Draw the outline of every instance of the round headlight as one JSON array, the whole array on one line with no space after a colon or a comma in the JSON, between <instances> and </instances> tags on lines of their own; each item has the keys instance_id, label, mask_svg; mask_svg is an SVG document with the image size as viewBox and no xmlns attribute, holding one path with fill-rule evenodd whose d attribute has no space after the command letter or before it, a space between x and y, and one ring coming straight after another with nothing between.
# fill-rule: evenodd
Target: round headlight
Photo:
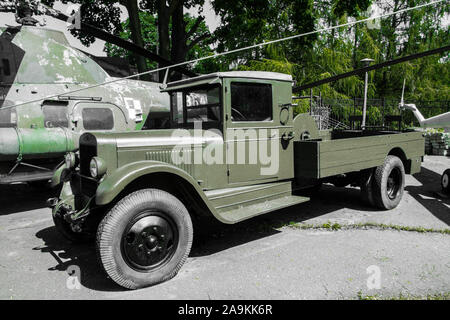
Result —
<instances>
[{"instance_id":1,"label":"round headlight","mask_svg":"<svg viewBox=\"0 0 450 320\"><path fill-rule=\"evenodd\" d=\"M98 157L95 157L91 159L90 164L90 173L93 178L95 178L103 176L106 172L106 165L102 159Z\"/></svg>"},{"instance_id":2,"label":"round headlight","mask_svg":"<svg viewBox=\"0 0 450 320\"><path fill-rule=\"evenodd\" d=\"M98 175L98 167L97 162L94 157L90 162L90 173L92 177L96 178Z\"/></svg>"},{"instance_id":3,"label":"round headlight","mask_svg":"<svg viewBox=\"0 0 450 320\"><path fill-rule=\"evenodd\" d=\"M76 157L75 153L71 152L70 152L66 154L65 159L66 168L69 169L75 167L76 163Z\"/></svg>"}]
</instances>

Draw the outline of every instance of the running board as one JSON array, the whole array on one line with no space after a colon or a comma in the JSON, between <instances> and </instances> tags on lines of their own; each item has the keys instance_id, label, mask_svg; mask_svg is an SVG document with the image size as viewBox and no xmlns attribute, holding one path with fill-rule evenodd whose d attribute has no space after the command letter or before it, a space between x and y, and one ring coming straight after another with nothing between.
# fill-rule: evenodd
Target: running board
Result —
<instances>
[{"instance_id":1,"label":"running board","mask_svg":"<svg viewBox=\"0 0 450 320\"><path fill-rule=\"evenodd\" d=\"M291 196L285 196L271 200L268 200L247 206L243 206L238 208L227 211L221 212L222 217L223 215L228 220L232 221L235 223L260 215L273 211L278 210L298 204L306 202L310 200L310 198L299 196L289 195Z\"/></svg>"},{"instance_id":2,"label":"running board","mask_svg":"<svg viewBox=\"0 0 450 320\"><path fill-rule=\"evenodd\" d=\"M206 192L207 197L215 208L218 214L231 223L236 223L247 219L253 217L284 208L309 201L308 197L292 195L292 187L291 182L283 182L279 183L273 183L242 187L223 189Z\"/></svg>"}]
</instances>

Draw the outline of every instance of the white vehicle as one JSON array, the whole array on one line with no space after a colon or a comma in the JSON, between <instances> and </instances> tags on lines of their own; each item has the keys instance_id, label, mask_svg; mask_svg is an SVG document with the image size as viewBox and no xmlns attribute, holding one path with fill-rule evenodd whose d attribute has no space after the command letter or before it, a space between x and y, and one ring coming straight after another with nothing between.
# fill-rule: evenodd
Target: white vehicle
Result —
<instances>
[{"instance_id":1,"label":"white vehicle","mask_svg":"<svg viewBox=\"0 0 450 320\"><path fill-rule=\"evenodd\" d=\"M411 110L418 121L421 127L426 128L444 128L445 132L450 132L450 112L448 112L426 119L418 109L415 104L404 104L404 93L405 83L404 81L401 101L398 107L403 110ZM443 192L450 195L450 182L449 184L450 176L450 169L446 169L441 177L441 184Z\"/></svg>"}]
</instances>

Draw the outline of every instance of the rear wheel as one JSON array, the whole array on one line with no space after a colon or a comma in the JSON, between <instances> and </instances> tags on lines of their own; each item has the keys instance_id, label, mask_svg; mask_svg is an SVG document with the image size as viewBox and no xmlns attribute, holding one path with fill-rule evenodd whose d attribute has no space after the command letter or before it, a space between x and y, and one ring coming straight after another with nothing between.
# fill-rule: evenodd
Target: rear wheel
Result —
<instances>
[{"instance_id":1,"label":"rear wheel","mask_svg":"<svg viewBox=\"0 0 450 320\"><path fill-rule=\"evenodd\" d=\"M402 162L397 156L387 156L383 165L380 166L375 169L373 185L373 192L374 202L377 207L388 210L397 207L401 200L404 192L405 180L405 170Z\"/></svg>"},{"instance_id":2,"label":"rear wheel","mask_svg":"<svg viewBox=\"0 0 450 320\"><path fill-rule=\"evenodd\" d=\"M191 219L185 206L174 196L164 191L155 189L146 189L132 193L116 204L99 225L97 233L97 251L99 259L109 277L119 285L131 289L136 289L156 284L170 279L175 276L186 260L191 248L193 237L193 228Z\"/></svg>"},{"instance_id":3,"label":"rear wheel","mask_svg":"<svg viewBox=\"0 0 450 320\"><path fill-rule=\"evenodd\" d=\"M446 169L448 170L445 170L441 177L441 183L442 191L447 194L450 194L450 169Z\"/></svg>"}]
</instances>

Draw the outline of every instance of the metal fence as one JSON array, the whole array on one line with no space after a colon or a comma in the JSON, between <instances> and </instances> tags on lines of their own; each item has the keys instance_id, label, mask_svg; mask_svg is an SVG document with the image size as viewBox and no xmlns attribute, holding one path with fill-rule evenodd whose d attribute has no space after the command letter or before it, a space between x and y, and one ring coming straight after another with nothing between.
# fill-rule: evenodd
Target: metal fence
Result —
<instances>
[{"instance_id":1,"label":"metal fence","mask_svg":"<svg viewBox=\"0 0 450 320\"><path fill-rule=\"evenodd\" d=\"M310 113L316 120L320 129L341 128L348 128L359 129L361 124L363 105L363 98L343 99L328 98L319 96L314 96L310 102L311 107ZM403 111L398 108L399 103L399 99L388 99L380 98L378 99L367 99L366 126L371 127L400 128L405 128L419 125L411 111ZM415 103L418 108L426 118L427 118L450 111L450 101L407 101L407 103Z\"/></svg>"}]
</instances>

